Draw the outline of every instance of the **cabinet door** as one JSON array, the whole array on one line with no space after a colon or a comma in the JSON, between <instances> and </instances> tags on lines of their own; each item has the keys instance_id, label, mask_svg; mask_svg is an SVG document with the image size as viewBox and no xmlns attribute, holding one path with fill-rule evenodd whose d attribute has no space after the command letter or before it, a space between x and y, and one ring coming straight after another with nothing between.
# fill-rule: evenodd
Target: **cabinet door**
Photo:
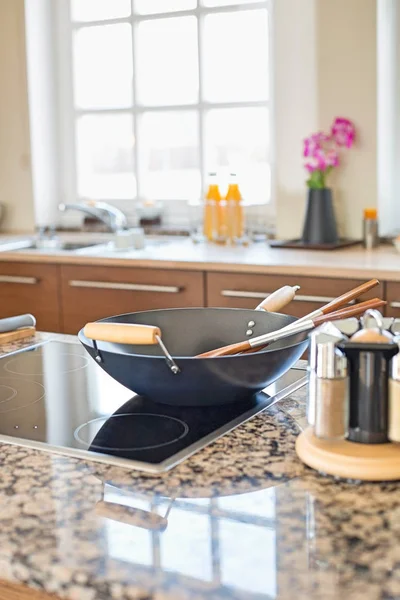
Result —
<instances>
[{"instance_id":1,"label":"cabinet door","mask_svg":"<svg viewBox=\"0 0 400 600\"><path fill-rule=\"evenodd\" d=\"M133 268L70 266L61 266L62 282L63 332L76 334L87 322L123 313L156 309L184 307L204 307L204 296L203 273L176 270Z\"/></svg>"},{"instance_id":2,"label":"cabinet door","mask_svg":"<svg viewBox=\"0 0 400 600\"><path fill-rule=\"evenodd\" d=\"M289 276L227 273L207 273L207 306L214 306L238 308L255 308L267 295L283 285L299 285L300 289L296 295L295 300L281 311L297 317L303 316L327 303L341 294L362 283L365 280L341 279L331 279L320 277ZM383 283L361 297L359 301L374 297L383 297Z\"/></svg>"},{"instance_id":3,"label":"cabinet door","mask_svg":"<svg viewBox=\"0 0 400 600\"><path fill-rule=\"evenodd\" d=\"M388 282L386 285L387 314L387 316L398 318L400 318L400 283L396 282Z\"/></svg>"},{"instance_id":4,"label":"cabinet door","mask_svg":"<svg viewBox=\"0 0 400 600\"><path fill-rule=\"evenodd\" d=\"M48 265L29 263L2 262L0 266L0 318L27 313L33 314L37 321L37 329L44 331L55 332L61 332L59 297L59 273L57 265Z\"/></svg>"}]
</instances>

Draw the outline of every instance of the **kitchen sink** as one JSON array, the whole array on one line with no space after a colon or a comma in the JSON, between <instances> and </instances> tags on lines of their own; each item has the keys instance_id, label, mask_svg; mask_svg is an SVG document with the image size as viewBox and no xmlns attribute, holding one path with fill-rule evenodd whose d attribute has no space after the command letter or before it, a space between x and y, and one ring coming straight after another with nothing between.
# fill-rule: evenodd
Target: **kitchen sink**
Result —
<instances>
[{"instance_id":1,"label":"kitchen sink","mask_svg":"<svg viewBox=\"0 0 400 600\"><path fill-rule=\"evenodd\" d=\"M26 239L11 240L0 242L0 252L17 252L21 251L56 252L87 253L91 255L110 252L115 253L138 251L135 247L123 248L116 247L113 241L108 239L100 239L89 241L78 241L80 240L69 241L58 238L50 239L46 239L24 238ZM169 243L170 239L145 237L145 247L151 247L163 245Z\"/></svg>"}]
</instances>

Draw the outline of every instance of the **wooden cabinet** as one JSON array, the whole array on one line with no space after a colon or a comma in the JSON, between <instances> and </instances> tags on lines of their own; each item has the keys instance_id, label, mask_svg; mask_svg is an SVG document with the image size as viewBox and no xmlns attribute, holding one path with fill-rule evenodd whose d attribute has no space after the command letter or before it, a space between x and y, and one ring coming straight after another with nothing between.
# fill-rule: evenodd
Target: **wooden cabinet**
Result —
<instances>
[{"instance_id":1,"label":"wooden cabinet","mask_svg":"<svg viewBox=\"0 0 400 600\"><path fill-rule=\"evenodd\" d=\"M153 269L122 267L73 266L61 266L62 296L63 328L64 333L75 334L89 321L123 313L156 309L184 307L204 307L204 273L179 270Z\"/></svg>"},{"instance_id":2,"label":"wooden cabinet","mask_svg":"<svg viewBox=\"0 0 400 600\"><path fill-rule=\"evenodd\" d=\"M0 262L0 318L27 313L31 313L37 318L37 329L44 331L61 332L61 320L59 300L59 273L57 265L50 265L16 262Z\"/></svg>"},{"instance_id":3,"label":"wooden cabinet","mask_svg":"<svg viewBox=\"0 0 400 600\"><path fill-rule=\"evenodd\" d=\"M396 282L388 282L386 285L386 297L387 303L386 312L387 316L398 318L400 318L400 283Z\"/></svg>"},{"instance_id":4,"label":"wooden cabinet","mask_svg":"<svg viewBox=\"0 0 400 600\"><path fill-rule=\"evenodd\" d=\"M292 303L285 308L285 313L297 316L302 316L320 307L339 295L364 282L366 280L340 279L335 279L315 277L272 275L261 275L233 273L208 273L206 281L207 297L207 306L241 308L255 308L267 295L283 285L300 285L301 287ZM382 283L359 299L363 300L377 296L383 297L384 289Z\"/></svg>"}]
</instances>

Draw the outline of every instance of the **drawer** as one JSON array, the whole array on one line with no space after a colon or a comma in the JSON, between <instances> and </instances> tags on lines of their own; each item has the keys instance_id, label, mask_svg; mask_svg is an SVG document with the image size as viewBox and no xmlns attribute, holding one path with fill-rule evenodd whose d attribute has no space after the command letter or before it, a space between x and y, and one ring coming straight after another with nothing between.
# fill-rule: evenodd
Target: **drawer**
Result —
<instances>
[{"instance_id":1,"label":"drawer","mask_svg":"<svg viewBox=\"0 0 400 600\"><path fill-rule=\"evenodd\" d=\"M63 332L76 334L87 322L114 315L131 312L156 309L204 306L204 276L202 272L158 269L72 266L61 266L63 319Z\"/></svg>"},{"instance_id":2,"label":"drawer","mask_svg":"<svg viewBox=\"0 0 400 600\"><path fill-rule=\"evenodd\" d=\"M59 300L59 271L57 265L47 265L28 263L16 263L2 262L0 266L0 318L26 313L32 313L37 319L37 328L43 331L61 332L61 320Z\"/></svg>"},{"instance_id":3,"label":"drawer","mask_svg":"<svg viewBox=\"0 0 400 600\"><path fill-rule=\"evenodd\" d=\"M386 282L386 294L387 306L386 308L387 316L398 318L400 318L400 283L396 282Z\"/></svg>"},{"instance_id":4,"label":"drawer","mask_svg":"<svg viewBox=\"0 0 400 600\"><path fill-rule=\"evenodd\" d=\"M283 285L299 285L300 289L296 295L295 300L286 307L283 312L298 317L302 316L324 305L334 298L364 282L366 280L340 279L335 279L315 277L270 275L252 275L232 273L208 273L207 278L207 306L239 308L255 308L267 295ZM382 283L361 297L359 301L379 296L383 298L384 288Z\"/></svg>"}]
</instances>

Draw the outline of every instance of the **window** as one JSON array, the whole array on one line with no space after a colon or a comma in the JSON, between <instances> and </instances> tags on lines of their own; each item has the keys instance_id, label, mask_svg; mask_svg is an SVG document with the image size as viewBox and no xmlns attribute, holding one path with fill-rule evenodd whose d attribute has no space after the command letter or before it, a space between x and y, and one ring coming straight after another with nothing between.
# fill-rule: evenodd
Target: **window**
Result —
<instances>
[{"instance_id":1,"label":"window","mask_svg":"<svg viewBox=\"0 0 400 600\"><path fill-rule=\"evenodd\" d=\"M270 202L270 122L269 89L270 72L269 41L270 0L62 0L59 5L60 81L62 164L67 201L94 198L117 204L128 213L135 199L163 200L177 214L185 201L197 201L205 191L207 171L218 170L223 176L233 170L238 174L245 200L251 204L264 204Z\"/></svg>"}]
</instances>

